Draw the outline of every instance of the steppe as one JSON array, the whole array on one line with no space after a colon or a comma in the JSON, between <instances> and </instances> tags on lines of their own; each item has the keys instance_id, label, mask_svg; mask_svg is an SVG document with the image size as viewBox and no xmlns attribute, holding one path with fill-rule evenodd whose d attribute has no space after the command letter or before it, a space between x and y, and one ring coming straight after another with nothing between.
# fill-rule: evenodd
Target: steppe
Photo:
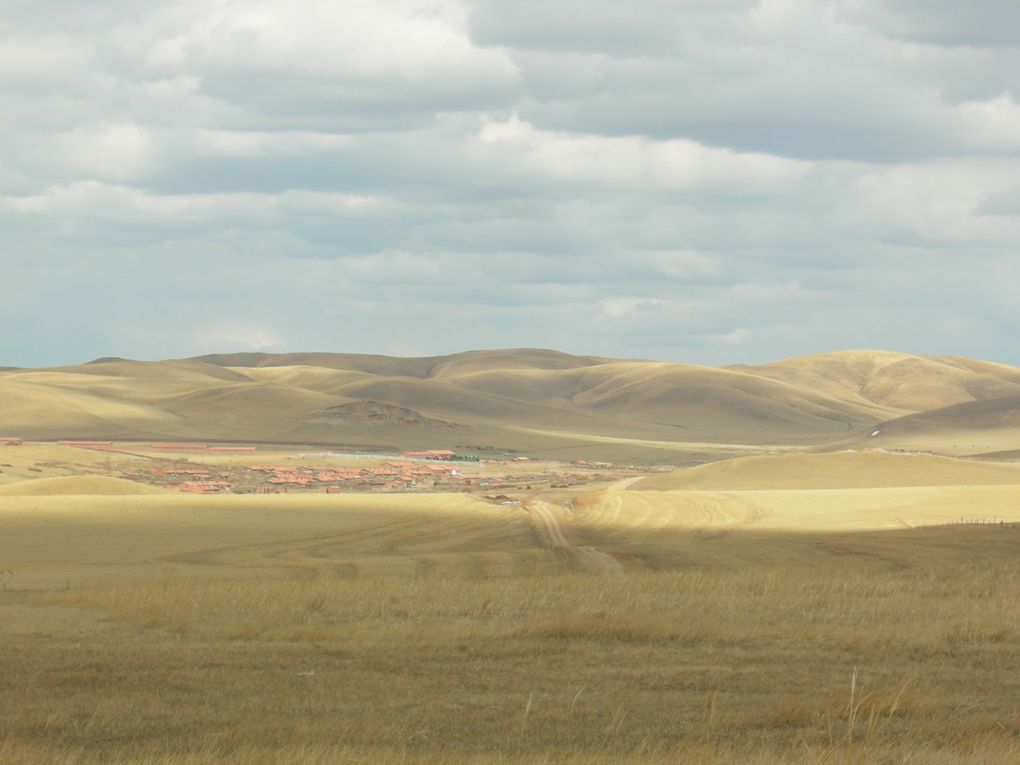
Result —
<instances>
[{"instance_id":1,"label":"steppe","mask_svg":"<svg viewBox=\"0 0 1020 765\"><path fill-rule=\"evenodd\" d=\"M1020 368L968 359L859 350L725 369L517 349L415 359L329 354L240 354L160 362L102 359L82 366L0 371L0 434L18 445L0 445L0 762L7 763L694 763L1012 763L1020 754ZM449 463L399 455L417 450L451 450L459 457Z\"/></svg>"}]
</instances>

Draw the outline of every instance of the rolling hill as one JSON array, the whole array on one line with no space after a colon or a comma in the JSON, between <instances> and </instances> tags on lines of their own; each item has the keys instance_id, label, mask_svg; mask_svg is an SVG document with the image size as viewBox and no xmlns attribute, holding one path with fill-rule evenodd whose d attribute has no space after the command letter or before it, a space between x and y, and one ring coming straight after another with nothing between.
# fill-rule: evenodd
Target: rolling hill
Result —
<instances>
[{"instance_id":1,"label":"rolling hill","mask_svg":"<svg viewBox=\"0 0 1020 765\"><path fill-rule=\"evenodd\" d=\"M808 388L865 407L872 407L876 413L914 413L977 400L984 400L1020 394L1020 369L1005 365L959 357L929 357L882 351L842 351L798 358L755 367L736 366L730 368Z\"/></svg>"},{"instance_id":2,"label":"rolling hill","mask_svg":"<svg viewBox=\"0 0 1020 765\"><path fill-rule=\"evenodd\" d=\"M197 439L235 441L273 441L399 449L436 447L481 453L521 452L538 456L567 456L638 462L697 462L726 445L823 446L827 444L889 446L918 442L949 443L958 431L997 422L994 449L1017 448L1020 426L1009 413L1020 398L1020 368L956 357L926 357L879 351L844 351L762 365L715 368L686 364L576 356L545 349L473 351L437 357L403 358L358 354L310 353L242 353L153 362L106 358L82 365L42 369L13 369L0 372L0 433L35 438Z\"/></svg>"},{"instance_id":3,"label":"rolling hill","mask_svg":"<svg viewBox=\"0 0 1020 765\"><path fill-rule=\"evenodd\" d=\"M1002 453L1013 452L1020 448L1020 393L1003 397L969 401L897 418L879 423L873 428L849 440L847 444L857 446L862 444L889 449L926 449L951 454L974 456L994 456Z\"/></svg>"}]
</instances>

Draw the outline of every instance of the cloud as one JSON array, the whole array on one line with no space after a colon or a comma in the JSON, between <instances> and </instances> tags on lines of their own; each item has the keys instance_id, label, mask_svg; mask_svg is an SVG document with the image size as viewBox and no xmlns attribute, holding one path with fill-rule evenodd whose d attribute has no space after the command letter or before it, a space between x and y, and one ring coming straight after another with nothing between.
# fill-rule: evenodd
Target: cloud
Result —
<instances>
[{"instance_id":1,"label":"cloud","mask_svg":"<svg viewBox=\"0 0 1020 765\"><path fill-rule=\"evenodd\" d=\"M195 334L196 344L210 353L246 351L271 352L284 349L286 346L282 338L273 330L262 327L243 324L223 324L198 330Z\"/></svg>"},{"instance_id":2,"label":"cloud","mask_svg":"<svg viewBox=\"0 0 1020 765\"><path fill-rule=\"evenodd\" d=\"M666 308L666 303L660 299L644 298L613 297L601 300L599 304L601 311L601 318L611 321L625 318L629 319L637 316L642 313L653 312Z\"/></svg>"},{"instance_id":3,"label":"cloud","mask_svg":"<svg viewBox=\"0 0 1020 765\"><path fill-rule=\"evenodd\" d=\"M1020 185L1013 185L1003 190L990 194L978 205L977 212L985 215L1014 216L1020 216Z\"/></svg>"},{"instance_id":4,"label":"cloud","mask_svg":"<svg viewBox=\"0 0 1020 765\"><path fill-rule=\"evenodd\" d=\"M757 3L647 3L626 6L626 21L613 17L625 11L619 3L603 3L614 11L578 14L569 4L523 4L525 11L500 3L475 4L473 28L482 40L505 45L522 71L528 95L519 108L520 117L540 127L665 138L691 138L710 145L803 158L894 161L934 157L946 152L997 149L998 137L986 136L980 125L984 117L957 103L961 100L991 103L1017 87L1015 54L1010 50L984 49L961 55L960 51L891 38L871 8L848 3L785 1ZM968 135L959 123L976 121Z\"/></svg>"},{"instance_id":5,"label":"cloud","mask_svg":"<svg viewBox=\"0 0 1020 765\"><path fill-rule=\"evenodd\" d=\"M705 146L693 141L679 139L656 141L634 136L598 136L540 130L514 116L507 120L490 122L482 127L478 138L483 150L495 150L505 157L510 154L516 166L523 167L533 176L545 176L551 179L580 181L618 188L625 187L658 188L664 190L719 193L754 196L797 181L809 170L803 163L767 155L744 154Z\"/></svg>"},{"instance_id":6,"label":"cloud","mask_svg":"<svg viewBox=\"0 0 1020 765\"><path fill-rule=\"evenodd\" d=\"M277 0L143 3L132 0L56 0L5 6L0 32L0 282L0 321L24 329L0 339L0 364L49 363L105 355L150 357L258 347L427 353L496 346L554 346L570 351L708 362L756 361L853 345L983 355L1016 362L1018 314L1010 286L1019 282L1020 64L1015 4L853 0L504 2L492 0L310 1L298 7Z\"/></svg>"},{"instance_id":7,"label":"cloud","mask_svg":"<svg viewBox=\"0 0 1020 765\"><path fill-rule=\"evenodd\" d=\"M1020 7L1010 0L983 0L979 3L964 4L947 0L850 0L840 4L849 18L856 19L892 36L934 44L961 46L1020 46Z\"/></svg>"},{"instance_id":8,"label":"cloud","mask_svg":"<svg viewBox=\"0 0 1020 765\"><path fill-rule=\"evenodd\" d=\"M319 0L302 4L300 11L278 1L194 3L189 14L180 13L180 5L139 20L118 35L123 53L155 73L187 73L197 78L201 93L224 102L238 112L237 118L272 127L306 125L367 129L425 116L435 111L469 109L494 103L517 86L517 68L502 51L477 47L465 33L464 7L459 3L418 0L390 0L384 3L355 0L341 4Z\"/></svg>"}]
</instances>

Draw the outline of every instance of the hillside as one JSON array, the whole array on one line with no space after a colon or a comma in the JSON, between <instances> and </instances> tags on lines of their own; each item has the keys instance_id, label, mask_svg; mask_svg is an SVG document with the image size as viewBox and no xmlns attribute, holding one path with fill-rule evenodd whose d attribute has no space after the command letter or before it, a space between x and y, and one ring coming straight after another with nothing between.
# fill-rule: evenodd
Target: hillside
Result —
<instances>
[{"instance_id":1,"label":"hillside","mask_svg":"<svg viewBox=\"0 0 1020 765\"><path fill-rule=\"evenodd\" d=\"M82 475L21 481L0 486L0 496L9 497L78 496L118 496L164 494L162 489L132 481L99 475Z\"/></svg>"},{"instance_id":2,"label":"hillside","mask_svg":"<svg viewBox=\"0 0 1020 765\"><path fill-rule=\"evenodd\" d=\"M755 456L721 461L641 480L630 487L636 490L804 490L878 488L965 485L1020 485L1020 466L1008 464L990 464L930 455L901 454L870 450L857 452L839 452L816 454Z\"/></svg>"},{"instance_id":3,"label":"hillside","mask_svg":"<svg viewBox=\"0 0 1020 765\"><path fill-rule=\"evenodd\" d=\"M908 415L879 423L867 432L854 436L852 442L886 448L926 448L950 454L973 455L989 455L1013 452L1020 446L1020 393L1004 397L964 402L924 412Z\"/></svg>"},{"instance_id":4,"label":"hillside","mask_svg":"<svg viewBox=\"0 0 1020 765\"><path fill-rule=\"evenodd\" d=\"M757 367L736 366L730 368L811 389L879 412L914 413L967 402L1020 394L1020 369L1005 365L959 357L930 357L882 351L843 351L791 359Z\"/></svg>"},{"instance_id":5,"label":"hillside","mask_svg":"<svg viewBox=\"0 0 1020 765\"><path fill-rule=\"evenodd\" d=\"M414 358L335 353L233 354L153 362L108 358L77 366L0 371L0 433L39 439L75 438L240 440L342 445L381 449L444 448L483 454L508 452L631 462L699 462L717 457L727 445L813 445L859 442L883 422L893 432L922 432L931 439L957 421L949 415L909 420L910 416L969 403L1001 401L1020 394L1020 369L971 359L924 357L876 351L846 351L752 367L713 368L687 364L576 356L549 350L517 349ZM1000 449L1017 448L1017 442L1002 442ZM980 410L962 410L963 420Z\"/></svg>"}]
</instances>

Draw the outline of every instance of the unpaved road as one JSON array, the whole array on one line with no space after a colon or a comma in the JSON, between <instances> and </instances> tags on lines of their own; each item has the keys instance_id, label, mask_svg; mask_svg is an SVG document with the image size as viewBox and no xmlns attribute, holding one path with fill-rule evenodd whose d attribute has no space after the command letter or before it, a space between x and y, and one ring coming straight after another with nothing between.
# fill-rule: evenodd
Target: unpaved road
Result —
<instances>
[{"instance_id":1,"label":"unpaved road","mask_svg":"<svg viewBox=\"0 0 1020 765\"><path fill-rule=\"evenodd\" d=\"M591 572L601 573L619 571L623 569L622 564L612 556L592 546L577 546L569 542L564 531L564 517L567 511L562 506L542 500L535 500L526 504L527 509L533 513L533 517L544 530L550 546L570 550L585 569Z\"/></svg>"},{"instance_id":2,"label":"unpaved road","mask_svg":"<svg viewBox=\"0 0 1020 765\"><path fill-rule=\"evenodd\" d=\"M550 503L541 500L537 500L527 505L528 509L534 512L539 519L544 527L550 542L550 546L560 548L570 547L563 533L562 527L559 520L553 512Z\"/></svg>"},{"instance_id":3,"label":"unpaved road","mask_svg":"<svg viewBox=\"0 0 1020 765\"><path fill-rule=\"evenodd\" d=\"M606 572L619 571L623 569L622 563L608 554L592 546L583 546L574 548L583 564L589 571L602 572Z\"/></svg>"}]
</instances>

